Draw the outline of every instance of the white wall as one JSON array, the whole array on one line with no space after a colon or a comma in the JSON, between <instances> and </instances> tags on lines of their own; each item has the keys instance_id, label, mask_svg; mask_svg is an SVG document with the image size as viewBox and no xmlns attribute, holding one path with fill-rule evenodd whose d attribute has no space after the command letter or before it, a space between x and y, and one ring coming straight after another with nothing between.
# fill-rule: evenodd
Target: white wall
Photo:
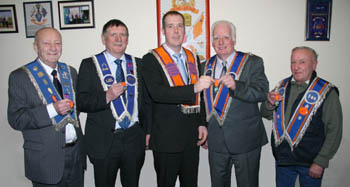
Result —
<instances>
[{"instance_id":1,"label":"white wall","mask_svg":"<svg viewBox=\"0 0 350 187\"><path fill-rule=\"evenodd\" d=\"M210 23L223 18L231 21L237 26L237 50L252 52L264 58L266 73L269 79L271 88L281 79L290 74L289 66L290 52L294 46L306 45L314 48L319 54L318 74L338 86L344 114L344 128L342 145L335 157L331 160L329 169L325 172L323 186L331 187L346 186L350 181L348 172L350 165L347 161L350 155L349 145L350 141L350 128L347 124L349 123L350 101L348 97L350 93L349 83L350 79L349 73L350 67L350 0L333 0L331 38L329 42L316 42L304 41L305 25L305 14L306 0L210 0ZM128 25L130 34L128 53L141 57L150 49L157 46L156 15L156 0L100 0L95 2L95 29L62 30L63 42L63 54L60 61L66 62L78 69L81 60L104 49L100 39L100 34L104 23L113 18L121 19ZM20 132L14 131L9 127L6 114L8 98L7 93L9 73L16 68L25 64L37 57L32 48L33 39L26 39L25 34L22 0L1 0L0 4L16 4L19 33L5 34L0 34L0 54L1 58L0 83L0 102L3 103L0 108L0 147L3 151L0 155L0 186L31 186L29 181L24 176L23 153L22 145L23 140ZM269 144L262 149L260 176L260 186L267 187L274 186L274 160L271 153L271 149ZM156 182L152 155L148 150L140 181L140 186L145 187L155 186ZM199 187L210 187L209 168L207 158L207 151L201 150L201 157L199 179ZM86 187L94 186L91 164L90 163L86 175ZM57 0L52 0L53 6L54 27L59 29L57 4ZM271 131L271 122L265 121L266 128L269 136ZM81 118L84 124L86 115L82 114ZM236 183L233 177L232 183Z\"/></svg>"}]
</instances>

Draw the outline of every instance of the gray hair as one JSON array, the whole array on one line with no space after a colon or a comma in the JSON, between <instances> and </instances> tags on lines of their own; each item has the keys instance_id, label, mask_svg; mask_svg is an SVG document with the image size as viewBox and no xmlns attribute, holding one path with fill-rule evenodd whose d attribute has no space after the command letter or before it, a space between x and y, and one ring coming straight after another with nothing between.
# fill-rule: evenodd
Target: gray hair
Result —
<instances>
[{"instance_id":1,"label":"gray hair","mask_svg":"<svg viewBox=\"0 0 350 187\"><path fill-rule=\"evenodd\" d=\"M220 20L218 21L217 21L212 24L211 31L211 36L212 36L211 38L212 40L214 36L213 35L214 33L213 32L216 27L221 24L225 24L226 25L230 28L231 32L231 36L233 41L236 41L236 28L234 24L228 21L224 20Z\"/></svg>"},{"instance_id":2,"label":"gray hair","mask_svg":"<svg viewBox=\"0 0 350 187\"><path fill-rule=\"evenodd\" d=\"M318 54L317 53L313 48L305 46L298 46L300 47L296 47L292 49L292 53L297 50L308 50L312 52L313 54L313 60L316 61L317 61L318 57Z\"/></svg>"}]
</instances>

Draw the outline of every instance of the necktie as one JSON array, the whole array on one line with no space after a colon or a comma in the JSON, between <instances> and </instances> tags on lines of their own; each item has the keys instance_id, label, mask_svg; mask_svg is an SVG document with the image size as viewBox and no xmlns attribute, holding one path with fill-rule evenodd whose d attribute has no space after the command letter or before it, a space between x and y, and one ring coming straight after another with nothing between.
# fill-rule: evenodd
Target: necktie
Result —
<instances>
[{"instance_id":1,"label":"necktie","mask_svg":"<svg viewBox=\"0 0 350 187\"><path fill-rule=\"evenodd\" d=\"M187 73L185 67L185 66L181 57L181 54L174 54L173 56L175 57L177 66L178 67L182 77L185 83L186 85L188 81Z\"/></svg>"},{"instance_id":2,"label":"necktie","mask_svg":"<svg viewBox=\"0 0 350 187\"><path fill-rule=\"evenodd\" d=\"M53 83L56 89L61 97L62 99L63 97L62 87L57 77L57 71L55 70L54 69L51 73L51 74L53 77Z\"/></svg>"},{"instance_id":3,"label":"necktie","mask_svg":"<svg viewBox=\"0 0 350 187\"><path fill-rule=\"evenodd\" d=\"M116 74L116 80L118 83L123 82L125 82L124 72L123 71L122 65L122 61L121 59L117 59L114 61L117 65ZM124 129L127 129L130 123L130 121L126 116L121 123L120 121L119 123L120 127ZM123 98L124 103L126 103L126 96L125 91L122 95L122 100Z\"/></svg>"},{"instance_id":4,"label":"necktie","mask_svg":"<svg viewBox=\"0 0 350 187\"><path fill-rule=\"evenodd\" d=\"M222 64L223 67L219 78L220 78L226 74L227 72L227 67L226 66L227 62L225 61L223 61ZM219 86L214 88L214 95L215 97L219 89L220 85Z\"/></svg>"}]
</instances>

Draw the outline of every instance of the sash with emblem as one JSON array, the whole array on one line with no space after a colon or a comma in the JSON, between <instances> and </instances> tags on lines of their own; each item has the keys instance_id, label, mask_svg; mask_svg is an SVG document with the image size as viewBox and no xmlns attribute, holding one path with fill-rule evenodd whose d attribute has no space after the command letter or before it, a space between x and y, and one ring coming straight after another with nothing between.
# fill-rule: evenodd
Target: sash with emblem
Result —
<instances>
[{"instance_id":1,"label":"sash with emblem","mask_svg":"<svg viewBox=\"0 0 350 187\"><path fill-rule=\"evenodd\" d=\"M137 70L136 61L134 57L125 53L126 65L126 82L127 86L126 93L127 98L125 103L121 96L116 99L112 101L110 106L114 117L120 124L126 116L131 122L132 115L135 109L137 109L137 96L138 98L137 90L138 86L137 79ZM104 51L102 53L92 56L95 65L104 91L107 91L112 84L117 83L111 72L107 59L108 59Z\"/></svg>"},{"instance_id":2,"label":"sash with emblem","mask_svg":"<svg viewBox=\"0 0 350 187\"><path fill-rule=\"evenodd\" d=\"M232 99L229 95L229 88L221 84L217 93L215 97L213 94L214 85L212 85L204 91L205 106L206 106L207 121L209 121L211 117L215 117L217 120L220 126L222 126L225 120L227 114L227 110L230 106ZM232 75L234 80L239 80L239 78L249 57L249 54L240 52L237 51L231 65L228 69L228 73ZM215 66L217 59L215 54L214 56L210 58L205 67L205 75L210 76L214 76L213 70Z\"/></svg>"},{"instance_id":3,"label":"sash with emblem","mask_svg":"<svg viewBox=\"0 0 350 187\"><path fill-rule=\"evenodd\" d=\"M171 87L180 86L184 86L185 84L180 72L174 60L171 56L166 50L163 46L160 47L152 50L151 52L156 58L159 63L163 69L164 72ZM199 77L198 72L198 63L196 58L194 54L189 50L185 48L183 48L185 52L187 57L186 61L188 72L189 79L188 84L194 84L198 81ZM200 95L198 92L196 95L196 103L193 105L185 105L181 104L181 110L184 114L199 113L200 111Z\"/></svg>"},{"instance_id":4,"label":"sash with emblem","mask_svg":"<svg viewBox=\"0 0 350 187\"><path fill-rule=\"evenodd\" d=\"M37 60L36 60L22 67L29 77L35 88L38 94L44 105L53 103L58 101L62 99L51 80L49 76L44 69ZM75 103L75 94L69 68L67 64L59 62L58 61L57 65L64 96L65 98L69 99ZM76 105L73 105L71 112L63 116L58 115L51 119L52 123L55 127L57 131L58 131L68 123L70 123L79 128L79 124L77 120Z\"/></svg>"},{"instance_id":5,"label":"sash with emblem","mask_svg":"<svg viewBox=\"0 0 350 187\"><path fill-rule=\"evenodd\" d=\"M312 119L312 117L317 111L323 102L328 92L333 86L332 84L318 77L313 80L307 89L305 93L289 121L287 127L285 124L285 118L284 114L285 108L285 99L286 89L291 80L291 77L288 77L280 82L278 86L277 85L277 90L281 96L282 99L279 104L274 113L274 120L273 131L276 147L285 139L290 145L292 152L295 145L296 146L300 142Z\"/></svg>"}]
</instances>

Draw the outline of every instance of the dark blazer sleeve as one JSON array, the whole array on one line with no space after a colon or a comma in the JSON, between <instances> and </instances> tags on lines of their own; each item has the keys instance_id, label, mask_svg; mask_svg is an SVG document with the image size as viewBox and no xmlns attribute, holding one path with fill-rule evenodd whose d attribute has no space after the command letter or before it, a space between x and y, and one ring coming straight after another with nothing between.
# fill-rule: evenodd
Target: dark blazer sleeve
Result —
<instances>
[{"instance_id":1,"label":"dark blazer sleeve","mask_svg":"<svg viewBox=\"0 0 350 187\"><path fill-rule=\"evenodd\" d=\"M245 65L241 76L239 80L236 80L236 88L233 92L232 89L230 93L231 96L244 101L249 102L261 102L265 100L266 100L269 87L269 83L266 76L264 72L264 67L262 58L259 57L254 55L250 55L248 60Z\"/></svg>"},{"instance_id":2,"label":"dark blazer sleeve","mask_svg":"<svg viewBox=\"0 0 350 187\"><path fill-rule=\"evenodd\" d=\"M52 125L48 112L45 105L43 105L35 89L28 76L22 68L20 68L10 73L9 82L8 94L9 98L8 101L8 106L7 115L9 123L13 129L24 131L23 130L44 128Z\"/></svg>"},{"instance_id":3,"label":"dark blazer sleeve","mask_svg":"<svg viewBox=\"0 0 350 187\"><path fill-rule=\"evenodd\" d=\"M92 112L97 112L105 110L109 108L109 103L106 102L106 93L103 89L98 76L97 73L96 67L91 58L87 58L82 61L79 70L77 85L77 106L79 111L88 113Z\"/></svg>"},{"instance_id":4,"label":"dark blazer sleeve","mask_svg":"<svg viewBox=\"0 0 350 187\"><path fill-rule=\"evenodd\" d=\"M144 56L142 60L144 64L143 68L144 72L144 80L146 84L149 93L153 101L157 103L170 104L195 104L195 99L194 86L192 85L181 86L171 87L165 77L166 77L161 66L156 59L150 52Z\"/></svg>"}]
</instances>

